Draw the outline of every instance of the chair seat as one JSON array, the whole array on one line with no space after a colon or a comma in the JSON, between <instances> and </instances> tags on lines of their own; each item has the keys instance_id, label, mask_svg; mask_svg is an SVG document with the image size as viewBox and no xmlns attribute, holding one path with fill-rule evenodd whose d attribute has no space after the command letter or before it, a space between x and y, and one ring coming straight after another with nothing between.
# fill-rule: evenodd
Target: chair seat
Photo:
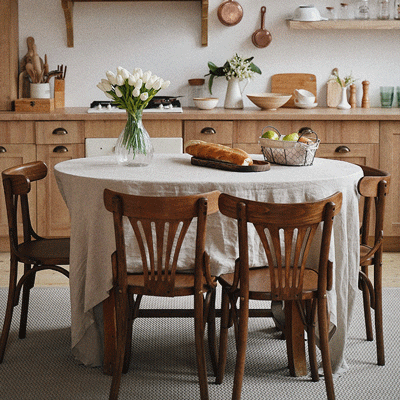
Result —
<instances>
[{"instance_id":1,"label":"chair seat","mask_svg":"<svg viewBox=\"0 0 400 400\"><path fill-rule=\"evenodd\" d=\"M266 267L261 268L254 268L249 270L249 286L250 298L261 298L259 294L263 294L263 298L267 300L272 299L271 292L271 287L270 270ZM317 292L318 288L318 275L316 271L311 269L305 269L304 276L304 285L302 298L312 298L314 292ZM234 273L227 274L219 275L218 280L223 287L231 286L233 283ZM282 271L282 275L286 272Z\"/></svg>"},{"instance_id":2,"label":"chair seat","mask_svg":"<svg viewBox=\"0 0 400 400\"><path fill-rule=\"evenodd\" d=\"M35 260L38 264L47 265L69 265L70 243L70 238L57 238L53 239L36 240L22 243L18 245L18 250L22 257L20 261L24 262L23 257L25 257L30 260Z\"/></svg>"},{"instance_id":3,"label":"chair seat","mask_svg":"<svg viewBox=\"0 0 400 400\"><path fill-rule=\"evenodd\" d=\"M177 273L175 279L175 288L173 294L174 296L193 295L194 291L194 274ZM129 290L134 293L141 294L146 294L146 286L144 282L144 278L143 274L129 274L127 278L128 282ZM203 275L202 289L203 287L204 292L208 291L210 288L206 281L205 277ZM213 276L213 283L216 283L216 278Z\"/></svg>"}]
</instances>

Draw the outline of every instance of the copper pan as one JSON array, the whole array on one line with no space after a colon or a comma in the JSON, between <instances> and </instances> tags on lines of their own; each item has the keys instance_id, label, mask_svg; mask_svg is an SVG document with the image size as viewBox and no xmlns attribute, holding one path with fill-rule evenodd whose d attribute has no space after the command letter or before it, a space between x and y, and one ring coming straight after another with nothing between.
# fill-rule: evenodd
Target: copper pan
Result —
<instances>
[{"instance_id":1,"label":"copper pan","mask_svg":"<svg viewBox=\"0 0 400 400\"><path fill-rule=\"evenodd\" d=\"M233 26L239 23L243 16L243 11L242 7L239 3L234 0L226 0L219 6L217 14L219 19L221 23L227 26Z\"/></svg>"},{"instance_id":2,"label":"copper pan","mask_svg":"<svg viewBox=\"0 0 400 400\"><path fill-rule=\"evenodd\" d=\"M272 40L272 36L270 32L264 28L264 20L266 9L264 5L262 8L261 6L261 29L256 30L253 34L252 37L252 41L255 46L261 48L267 47L270 44Z\"/></svg>"}]
</instances>

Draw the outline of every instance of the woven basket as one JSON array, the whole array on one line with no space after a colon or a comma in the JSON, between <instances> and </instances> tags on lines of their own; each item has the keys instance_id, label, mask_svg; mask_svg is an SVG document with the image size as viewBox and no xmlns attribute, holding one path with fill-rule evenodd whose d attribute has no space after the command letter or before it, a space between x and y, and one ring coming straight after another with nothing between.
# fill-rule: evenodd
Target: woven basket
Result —
<instances>
[{"instance_id":1,"label":"woven basket","mask_svg":"<svg viewBox=\"0 0 400 400\"><path fill-rule=\"evenodd\" d=\"M276 164L294 166L309 166L313 164L314 158L320 142L316 133L310 129L303 128L299 130L299 136L308 135L312 133L315 137L314 141L310 144L299 142L281 141L282 136L277 129L271 126L267 126L263 129L262 134L268 128L277 132L280 137L280 140L276 140L260 137L259 143L260 143L262 152L266 161Z\"/></svg>"}]
</instances>

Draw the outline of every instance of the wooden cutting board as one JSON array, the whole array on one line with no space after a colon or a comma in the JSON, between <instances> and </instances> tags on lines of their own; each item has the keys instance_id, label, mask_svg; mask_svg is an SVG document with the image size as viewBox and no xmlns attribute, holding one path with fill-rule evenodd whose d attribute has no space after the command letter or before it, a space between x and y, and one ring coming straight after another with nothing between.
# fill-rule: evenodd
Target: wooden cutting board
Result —
<instances>
[{"instance_id":1,"label":"wooden cutting board","mask_svg":"<svg viewBox=\"0 0 400 400\"><path fill-rule=\"evenodd\" d=\"M342 90L341 87L338 82L334 81L328 81L327 84L327 106L335 108L340 103Z\"/></svg>"},{"instance_id":2,"label":"wooden cutting board","mask_svg":"<svg viewBox=\"0 0 400 400\"><path fill-rule=\"evenodd\" d=\"M309 91L317 97L317 89L316 76L312 74L298 73L286 73L282 74L276 74L271 77L271 93L285 93L292 94L292 98L282 107L296 108L294 102L294 98L293 93L295 89L304 89Z\"/></svg>"}]
</instances>

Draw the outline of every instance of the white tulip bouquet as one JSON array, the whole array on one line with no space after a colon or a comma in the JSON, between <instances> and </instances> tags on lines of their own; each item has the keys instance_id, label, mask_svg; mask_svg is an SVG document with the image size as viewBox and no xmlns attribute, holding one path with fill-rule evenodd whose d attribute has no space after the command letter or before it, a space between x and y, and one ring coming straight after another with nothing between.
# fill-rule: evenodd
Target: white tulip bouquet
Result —
<instances>
[{"instance_id":1,"label":"white tulip bouquet","mask_svg":"<svg viewBox=\"0 0 400 400\"><path fill-rule=\"evenodd\" d=\"M150 140L146 138L147 133L144 128L142 122L142 113L144 108L146 108L150 101L161 89L165 89L170 85L170 81L166 81L148 71L143 72L141 68L135 68L132 73L121 67L117 67L117 75L111 71L106 72L107 79L102 79L96 86L104 92L106 96L112 100L112 104L121 109L125 109L128 114L128 119L124 130L117 142L117 148L119 144L126 148L129 153L133 152L133 160L137 154L146 156L147 148L151 147Z\"/></svg>"}]
</instances>

